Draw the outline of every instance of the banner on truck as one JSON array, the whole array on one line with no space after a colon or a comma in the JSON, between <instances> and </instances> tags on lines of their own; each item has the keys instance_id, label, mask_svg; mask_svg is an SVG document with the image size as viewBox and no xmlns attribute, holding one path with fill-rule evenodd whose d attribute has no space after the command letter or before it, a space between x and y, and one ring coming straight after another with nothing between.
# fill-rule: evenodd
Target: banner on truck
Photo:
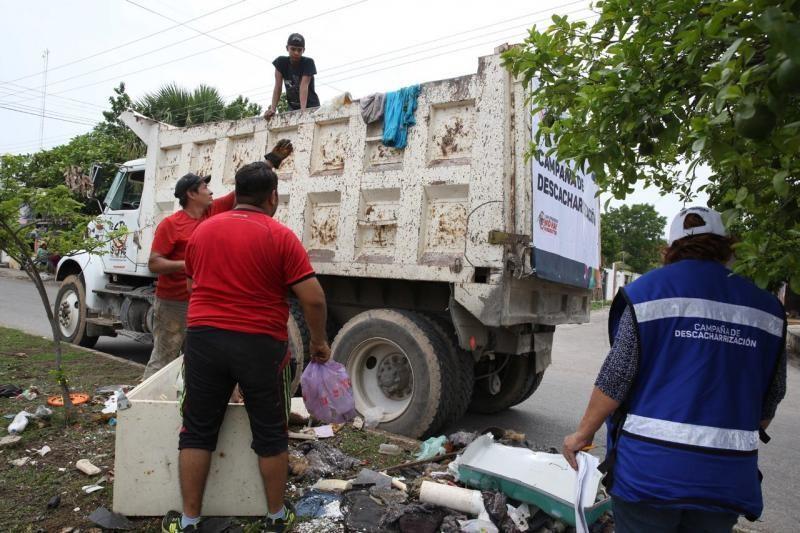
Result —
<instances>
[{"instance_id":1,"label":"banner on truck","mask_svg":"<svg viewBox=\"0 0 800 533\"><path fill-rule=\"evenodd\" d=\"M532 178L533 227L532 232L533 255L532 259L537 277L586 288L594 288L600 263L599 232L600 207L593 175L576 171L572 165L557 161L552 157L546 156L547 149L542 141L531 160ZM544 112L540 111L532 116L532 139L535 134Z\"/></svg>"}]
</instances>

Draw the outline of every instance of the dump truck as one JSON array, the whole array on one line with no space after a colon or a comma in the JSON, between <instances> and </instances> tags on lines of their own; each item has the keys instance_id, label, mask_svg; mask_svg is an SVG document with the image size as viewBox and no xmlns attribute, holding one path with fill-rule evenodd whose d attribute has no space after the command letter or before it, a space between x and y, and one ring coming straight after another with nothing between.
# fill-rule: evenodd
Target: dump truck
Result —
<instances>
[{"instance_id":1,"label":"dump truck","mask_svg":"<svg viewBox=\"0 0 800 533\"><path fill-rule=\"evenodd\" d=\"M533 141L542 113L532 113L525 84L503 67L500 47L493 54L479 58L477 73L422 84L405 149L383 145L383 121L365 124L357 101L280 114L267 121L260 117L175 128L127 110L120 118L147 146L146 158L121 164L105 198L103 214L90 226L91 235L108 241L103 254L82 253L63 258L56 273L61 285L54 305L62 336L71 342L90 347L102 335L123 335L151 342L155 275L147 267L154 230L160 221L180 208L173 193L176 180L187 172L211 176L210 187L217 197L234 189L234 174L244 164L260 160L279 139L291 139L295 152L277 169L280 205L274 217L292 229L305 245L327 297L332 357L347 366L358 412L379 422L382 429L414 437L429 435L457 420L468 410L491 414L523 402L537 390L550 363L554 329L558 324L587 322L599 261L599 207L594 180L570 164L556 161ZM290 299L289 342L296 382L308 357L308 332L298 305Z\"/></svg>"}]
</instances>

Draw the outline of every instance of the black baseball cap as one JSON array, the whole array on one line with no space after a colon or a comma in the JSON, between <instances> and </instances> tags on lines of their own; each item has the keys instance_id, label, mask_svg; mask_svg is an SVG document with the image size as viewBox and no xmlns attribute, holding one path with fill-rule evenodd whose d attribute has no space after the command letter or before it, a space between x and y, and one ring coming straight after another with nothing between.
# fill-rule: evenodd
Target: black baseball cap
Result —
<instances>
[{"instance_id":1,"label":"black baseball cap","mask_svg":"<svg viewBox=\"0 0 800 533\"><path fill-rule=\"evenodd\" d=\"M292 46L305 47L305 39L301 34L297 33L292 33L287 40L287 46Z\"/></svg>"},{"instance_id":2,"label":"black baseball cap","mask_svg":"<svg viewBox=\"0 0 800 533\"><path fill-rule=\"evenodd\" d=\"M193 173L187 173L178 180L175 187L174 196L177 198L181 198L193 187L203 182L209 183L211 179L211 176L202 177Z\"/></svg>"}]
</instances>

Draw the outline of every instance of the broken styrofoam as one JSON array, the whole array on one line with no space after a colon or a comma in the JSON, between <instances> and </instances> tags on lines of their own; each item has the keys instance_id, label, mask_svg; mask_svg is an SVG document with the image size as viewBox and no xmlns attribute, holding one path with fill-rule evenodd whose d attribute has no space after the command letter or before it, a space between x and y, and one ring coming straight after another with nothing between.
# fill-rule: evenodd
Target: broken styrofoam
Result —
<instances>
[{"instance_id":1,"label":"broken styrofoam","mask_svg":"<svg viewBox=\"0 0 800 533\"><path fill-rule=\"evenodd\" d=\"M9 461L12 465L19 467L23 466L30 461L30 457L25 456L27 457L22 457L18 459Z\"/></svg>"},{"instance_id":2,"label":"broken styrofoam","mask_svg":"<svg viewBox=\"0 0 800 533\"><path fill-rule=\"evenodd\" d=\"M85 459L78 460L75 465L75 468L87 475L92 476L101 473L101 469L92 464L89 460Z\"/></svg>"},{"instance_id":3,"label":"broken styrofoam","mask_svg":"<svg viewBox=\"0 0 800 533\"><path fill-rule=\"evenodd\" d=\"M37 450L36 449L36 453L43 457L52 451L50 447L48 445L44 445L41 449Z\"/></svg>"}]
</instances>

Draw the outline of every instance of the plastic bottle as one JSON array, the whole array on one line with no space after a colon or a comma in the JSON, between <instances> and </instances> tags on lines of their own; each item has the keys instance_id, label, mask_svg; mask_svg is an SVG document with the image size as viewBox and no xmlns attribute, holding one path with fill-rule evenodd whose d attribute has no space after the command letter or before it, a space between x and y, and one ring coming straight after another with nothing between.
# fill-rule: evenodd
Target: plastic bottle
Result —
<instances>
[{"instance_id":1,"label":"plastic bottle","mask_svg":"<svg viewBox=\"0 0 800 533\"><path fill-rule=\"evenodd\" d=\"M8 432L13 435L18 434L24 431L28 424L28 417L31 417L32 415L26 411L20 411L14 418L8 427Z\"/></svg>"}]
</instances>

